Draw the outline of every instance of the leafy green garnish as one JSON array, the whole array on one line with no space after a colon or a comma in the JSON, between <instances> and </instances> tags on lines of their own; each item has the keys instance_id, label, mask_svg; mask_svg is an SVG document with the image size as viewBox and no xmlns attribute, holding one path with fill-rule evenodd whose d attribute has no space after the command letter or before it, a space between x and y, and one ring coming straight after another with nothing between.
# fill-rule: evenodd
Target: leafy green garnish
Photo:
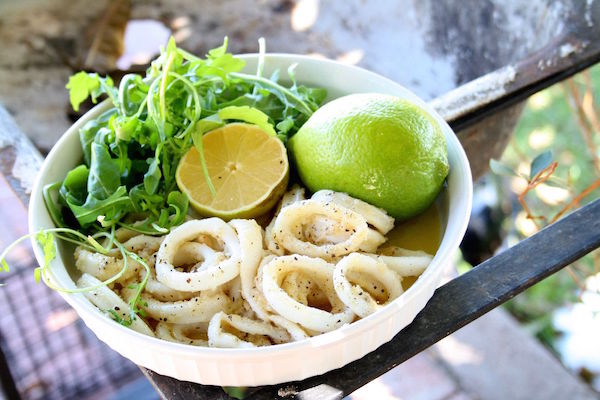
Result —
<instances>
[{"instance_id":1,"label":"leafy green garnish","mask_svg":"<svg viewBox=\"0 0 600 400\"><path fill-rule=\"evenodd\" d=\"M113 82L110 77L102 78L97 73L89 74L82 71L70 77L69 81L66 86L70 93L70 101L72 106L75 111L78 111L81 103L91 96L93 102L96 102L97 98L102 94L106 94L116 102L116 94Z\"/></svg>"},{"instance_id":2,"label":"leafy green garnish","mask_svg":"<svg viewBox=\"0 0 600 400\"><path fill-rule=\"evenodd\" d=\"M34 270L34 277L37 282L43 281L49 287L54 290L69 293L79 293L92 291L102 286L108 285L116 281L124 274L128 267L128 259L134 260L143 266L145 270L144 276L139 283L129 286L137 291L129 302L131 312L128 319L123 319L112 310L106 310L116 321L126 326L130 325L137 316L146 317L143 308L148 305L142 301L141 296L150 274L150 267L144 259L126 248L114 238L114 226L109 233L99 233L93 236L86 236L79 231L68 228L51 228L25 235L15 241L0 254L0 265L8 272L9 268L5 258L15 246L21 242L31 237L35 237L37 243L44 256L44 262ZM55 285L50 266L52 261L56 258L57 252L55 237L70 242L76 243L91 250L104 254L108 254L114 246L118 249L123 260L123 265L120 271L113 276L93 286L68 289ZM106 245L100 244L99 239L106 239Z\"/></svg>"},{"instance_id":3,"label":"leafy green garnish","mask_svg":"<svg viewBox=\"0 0 600 400\"><path fill-rule=\"evenodd\" d=\"M38 266L34 271L34 275L36 282L40 282L42 275L43 270L48 269L50 263L56 256L56 246L54 242L54 238L52 234L46 231L43 231L36 234L36 240L40 246L43 252L44 256L44 261L42 266Z\"/></svg>"},{"instance_id":4,"label":"leafy green garnish","mask_svg":"<svg viewBox=\"0 0 600 400\"><path fill-rule=\"evenodd\" d=\"M178 190L175 177L177 166L182 156L194 145L199 150L207 187L215 194L203 157L202 136L207 132L234 120L254 124L286 142L302 125L324 100L326 92L322 89L308 88L297 84L294 65L287 69L291 86L287 87L278 82L278 72L269 77L263 76L264 61L264 41L260 42L260 56L256 75L240 73L245 63L227 51L227 37L222 45L209 51L205 58L199 58L177 47L172 38L144 75L126 74L116 88L110 78L83 72L73 75L67 84L72 105L76 109L89 96L94 102L103 94L109 97L114 106L80 129L80 139L83 152L83 163L69 172L60 186L58 198L47 193L45 200L55 223L91 234L105 232L113 226L122 226L148 234L163 234L184 220L181 216L187 214L188 202L186 196Z\"/></svg>"},{"instance_id":5,"label":"leafy green garnish","mask_svg":"<svg viewBox=\"0 0 600 400\"><path fill-rule=\"evenodd\" d=\"M43 190L43 197L55 227L27 235L17 240L0 254L0 269L9 271L5 256L17 243L34 236L44 256L44 262L34 272L35 281L43 281L52 289L74 293L85 292L116 281L127 269L127 259L134 259L147 269L144 278L133 287L135 294L130 302L131 314L127 319L107 309L116 321L128 327L138 315L143 317L145 304L141 296L150 273L147 262L115 240L115 228L122 227L149 235L162 235L183 222L188 210L189 200L177 187L175 176L179 160L192 146L196 146L203 160L202 135L231 121L242 121L256 125L285 142L296 132L325 99L326 91L302 86L296 82L293 65L287 70L291 86L287 87L278 82L279 73L275 72L269 77L264 76L264 40L260 40L260 54L256 75L241 73L244 61L227 52L227 37L222 45L209 51L204 59L195 56L176 46L172 38L144 75L130 74L123 76L117 88L111 78L92 73L80 72L70 77L68 84L71 105L76 111L88 97L95 103L102 96L107 96L113 106L80 128L79 135L83 156L81 163L68 172L64 180L46 185ZM117 247L124 261L122 269L115 275L93 287L68 289L55 286L50 266L57 253L55 238L104 254ZM206 183L215 194L205 164L202 160Z\"/></svg>"}]
</instances>

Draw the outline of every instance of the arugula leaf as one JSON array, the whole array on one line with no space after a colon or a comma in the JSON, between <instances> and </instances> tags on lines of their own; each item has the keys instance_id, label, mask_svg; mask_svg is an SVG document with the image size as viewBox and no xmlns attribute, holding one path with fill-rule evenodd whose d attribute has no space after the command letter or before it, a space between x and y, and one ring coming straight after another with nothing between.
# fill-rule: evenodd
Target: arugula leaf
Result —
<instances>
[{"instance_id":1,"label":"arugula leaf","mask_svg":"<svg viewBox=\"0 0 600 400\"><path fill-rule=\"evenodd\" d=\"M125 319L120 316L114 309L110 309L105 311L113 318L113 320L122 325L126 327L130 327L133 322L133 319Z\"/></svg>"},{"instance_id":2,"label":"arugula leaf","mask_svg":"<svg viewBox=\"0 0 600 400\"><path fill-rule=\"evenodd\" d=\"M100 143L104 143L106 137L108 137L111 131L108 127L109 122L116 113L116 109L111 109L102 114L97 118L88 122L80 129L79 134L81 144L84 156L84 163L89 166L91 161L91 143L97 141Z\"/></svg>"},{"instance_id":3,"label":"arugula leaf","mask_svg":"<svg viewBox=\"0 0 600 400\"><path fill-rule=\"evenodd\" d=\"M52 233L45 231L41 231L35 235L36 240L41 248L44 255L44 259L43 264L35 269L34 274L35 280L39 283L43 275L43 271L49 268L50 263L56 256L56 247Z\"/></svg>"},{"instance_id":4,"label":"arugula leaf","mask_svg":"<svg viewBox=\"0 0 600 400\"><path fill-rule=\"evenodd\" d=\"M256 124L285 142L295 133L324 100L326 92L321 89L302 86L296 81L295 66L288 68L289 85L280 83L277 70L268 77L263 76L262 70L265 66L264 43L260 42L261 60L256 75L240 73L245 63L227 51L228 41L225 37L222 45L209 51L204 59L180 49L171 39L144 75L126 74L116 88L111 78L83 72L73 75L67 84L72 105L76 109L89 96L94 102L102 95L107 95L113 103L112 108L88 123L80 131L80 139L83 152L83 163L72 170L61 184L58 197L46 196L48 208L53 210L55 222L91 234L103 234L114 226L123 226L149 234L160 234L182 222L188 209L188 198L179 192L175 177L179 160L194 145L203 159L202 134L233 120ZM207 179L207 187L214 193L214 185ZM209 175L204 162L204 174Z\"/></svg>"},{"instance_id":5,"label":"arugula leaf","mask_svg":"<svg viewBox=\"0 0 600 400\"><path fill-rule=\"evenodd\" d=\"M80 165L69 171L60 188L60 194L65 202L69 202L77 204L83 204L87 196L87 185L89 173L89 169L84 165Z\"/></svg>"},{"instance_id":6,"label":"arugula leaf","mask_svg":"<svg viewBox=\"0 0 600 400\"><path fill-rule=\"evenodd\" d=\"M91 158L87 188L89 194L94 197L100 200L104 200L114 193L120 185L120 169L115 159L113 160L106 145L95 143L91 143Z\"/></svg>"},{"instance_id":7,"label":"arugula leaf","mask_svg":"<svg viewBox=\"0 0 600 400\"><path fill-rule=\"evenodd\" d=\"M172 218L170 218L170 222L171 226L175 226L179 225L184 222L187 212L189 204L189 200L186 194L178 191L173 191L169 193L167 201L169 205L169 210L173 210Z\"/></svg>"},{"instance_id":8,"label":"arugula leaf","mask_svg":"<svg viewBox=\"0 0 600 400\"><path fill-rule=\"evenodd\" d=\"M158 158L154 158L150 160L150 164L148 170L144 176L144 186L145 190L148 194L152 194L156 193L160 180L162 176L161 171L158 165Z\"/></svg>"},{"instance_id":9,"label":"arugula leaf","mask_svg":"<svg viewBox=\"0 0 600 400\"><path fill-rule=\"evenodd\" d=\"M203 143L202 136L204 132L198 130L192 135L192 139L193 143L197 150L200 156L201 164L206 181L208 187L213 197L216 196L216 190L210 178L208 170L206 165L203 147Z\"/></svg>"},{"instance_id":10,"label":"arugula leaf","mask_svg":"<svg viewBox=\"0 0 600 400\"><path fill-rule=\"evenodd\" d=\"M294 122L293 118L289 117L286 117L285 119L280 122L276 125L276 128L280 134L285 134L290 131L290 129L294 126Z\"/></svg>"},{"instance_id":11,"label":"arugula leaf","mask_svg":"<svg viewBox=\"0 0 600 400\"><path fill-rule=\"evenodd\" d=\"M109 77L102 78L97 73L88 73L81 71L70 77L66 87L70 93L70 101L72 106L75 111L78 111L81 103L91 96L93 102L96 103L98 97L104 93L109 96L115 105L117 104L117 98L112 79Z\"/></svg>"},{"instance_id":12,"label":"arugula leaf","mask_svg":"<svg viewBox=\"0 0 600 400\"><path fill-rule=\"evenodd\" d=\"M88 195L85 203L82 205L75 204L71 202L68 203L70 209L81 226L85 227L97 221L99 217L103 216L106 223L115 222L131 211L132 207L131 201L124 186L120 186L112 195L104 199L99 199L89 194Z\"/></svg>"},{"instance_id":13,"label":"arugula leaf","mask_svg":"<svg viewBox=\"0 0 600 400\"><path fill-rule=\"evenodd\" d=\"M3 258L1 261L1 267L0 271L9 272L10 272L10 268L6 260Z\"/></svg>"},{"instance_id":14,"label":"arugula leaf","mask_svg":"<svg viewBox=\"0 0 600 400\"><path fill-rule=\"evenodd\" d=\"M202 119L197 122L195 126L195 131L193 135L201 136L201 135L224 125L224 123L217 113L210 116Z\"/></svg>"},{"instance_id":15,"label":"arugula leaf","mask_svg":"<svg viewBox=\"0 0 600 400\"><path fill-rule=\"evenodd\" d=\"M70 77L66 87L70 92L70 101L72 106L75 111L79 111L79 105L89 97L92 92L98 89L100 86L98 75L94 76L82 71Z\"/></svg>"}]
</instances>

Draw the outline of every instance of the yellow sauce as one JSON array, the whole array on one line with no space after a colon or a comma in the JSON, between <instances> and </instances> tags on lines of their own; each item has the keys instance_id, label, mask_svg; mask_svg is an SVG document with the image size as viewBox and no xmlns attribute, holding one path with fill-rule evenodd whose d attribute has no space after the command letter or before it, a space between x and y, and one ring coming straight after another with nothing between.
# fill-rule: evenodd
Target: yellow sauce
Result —
<instances>
[{"instance_id":1,"label":"yellow sauce","mask_svg":"<svg viewBox=\"0 0 600 400\"><path fill-rule=\"evenodd\" d=\"M382 249L388 246L396 246L412 250L421 250L433 255L437 252L441 241L441 234L442 232L440 210L437 201L422 213L408 220L396 224L393 230L386 235L389 239L382 245ZM415 282L418 277L404 277L402 283L402 287L406 290Z\"/></svg>"}]
</instances>

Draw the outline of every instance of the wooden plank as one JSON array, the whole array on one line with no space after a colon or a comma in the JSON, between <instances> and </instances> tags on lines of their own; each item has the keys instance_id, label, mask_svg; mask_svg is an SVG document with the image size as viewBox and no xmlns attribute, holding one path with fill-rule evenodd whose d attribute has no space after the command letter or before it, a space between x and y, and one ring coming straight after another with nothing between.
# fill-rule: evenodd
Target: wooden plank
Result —
<instances>
[{"instance_id":1,"label":"wooden plank","mask_svg":"<svg viewBox=\"0 0 600 400\"><path fill-rule=\"evenodd\" d=\"M496 307L538 282L600 246L600 199L580 209L511 248L493 257L466 273L437 289L432 298L414 321L389 342L363 358L337 370L299 382L264 387L254 392L248 399L265 399L286 398L293 395L304 399L339 399L364 385ZM193 398L198 399L226 399L230 398L219 387L199 385L187 382L182 382L147 371L147 375L161 396L167 399Z\"/></svg>"}]
</instances>

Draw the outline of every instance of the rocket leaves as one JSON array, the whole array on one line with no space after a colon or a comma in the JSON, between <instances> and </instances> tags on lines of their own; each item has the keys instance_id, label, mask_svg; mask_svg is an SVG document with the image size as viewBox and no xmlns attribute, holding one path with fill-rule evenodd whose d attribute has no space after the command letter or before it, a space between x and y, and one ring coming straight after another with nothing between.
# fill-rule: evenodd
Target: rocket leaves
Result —
<instances>
[{"instance_id":1,"label":"rocket leaves","mask_svg":"<svg viewBox=\"0 0 600 400\"><path fill-rule=\"evenodd\" d=\"M183 221L188 209L188 198L177 189L175 174L179 160L194 144L201 150L202 134L229 122L242 121L255 124L286 142L302 125L324 100L326 93L323 89L305 87L297 84L293 65L288 70L290 87L278 82L278 72L263 78L261 67L255 75L240 73L246 62L227 52L227 37L222 45L209 51L205 58L200 58L177 47L172 39L148 69L145 75L127 74L116 87L111 78L83 72L73 75L66 86L74 109L89 97L94 101L105 94L112 103L112 107L84 125L79 132L83 155L83 162L69 172L62 183L53 185L54 191L59 187L58 196L45 196L49 209L53 210L54 220L67 227L90 235L121 226L149 234L163 234ZM264 65L264 54L260 53L260 66Z\"/></svg>"}]
</instances>

